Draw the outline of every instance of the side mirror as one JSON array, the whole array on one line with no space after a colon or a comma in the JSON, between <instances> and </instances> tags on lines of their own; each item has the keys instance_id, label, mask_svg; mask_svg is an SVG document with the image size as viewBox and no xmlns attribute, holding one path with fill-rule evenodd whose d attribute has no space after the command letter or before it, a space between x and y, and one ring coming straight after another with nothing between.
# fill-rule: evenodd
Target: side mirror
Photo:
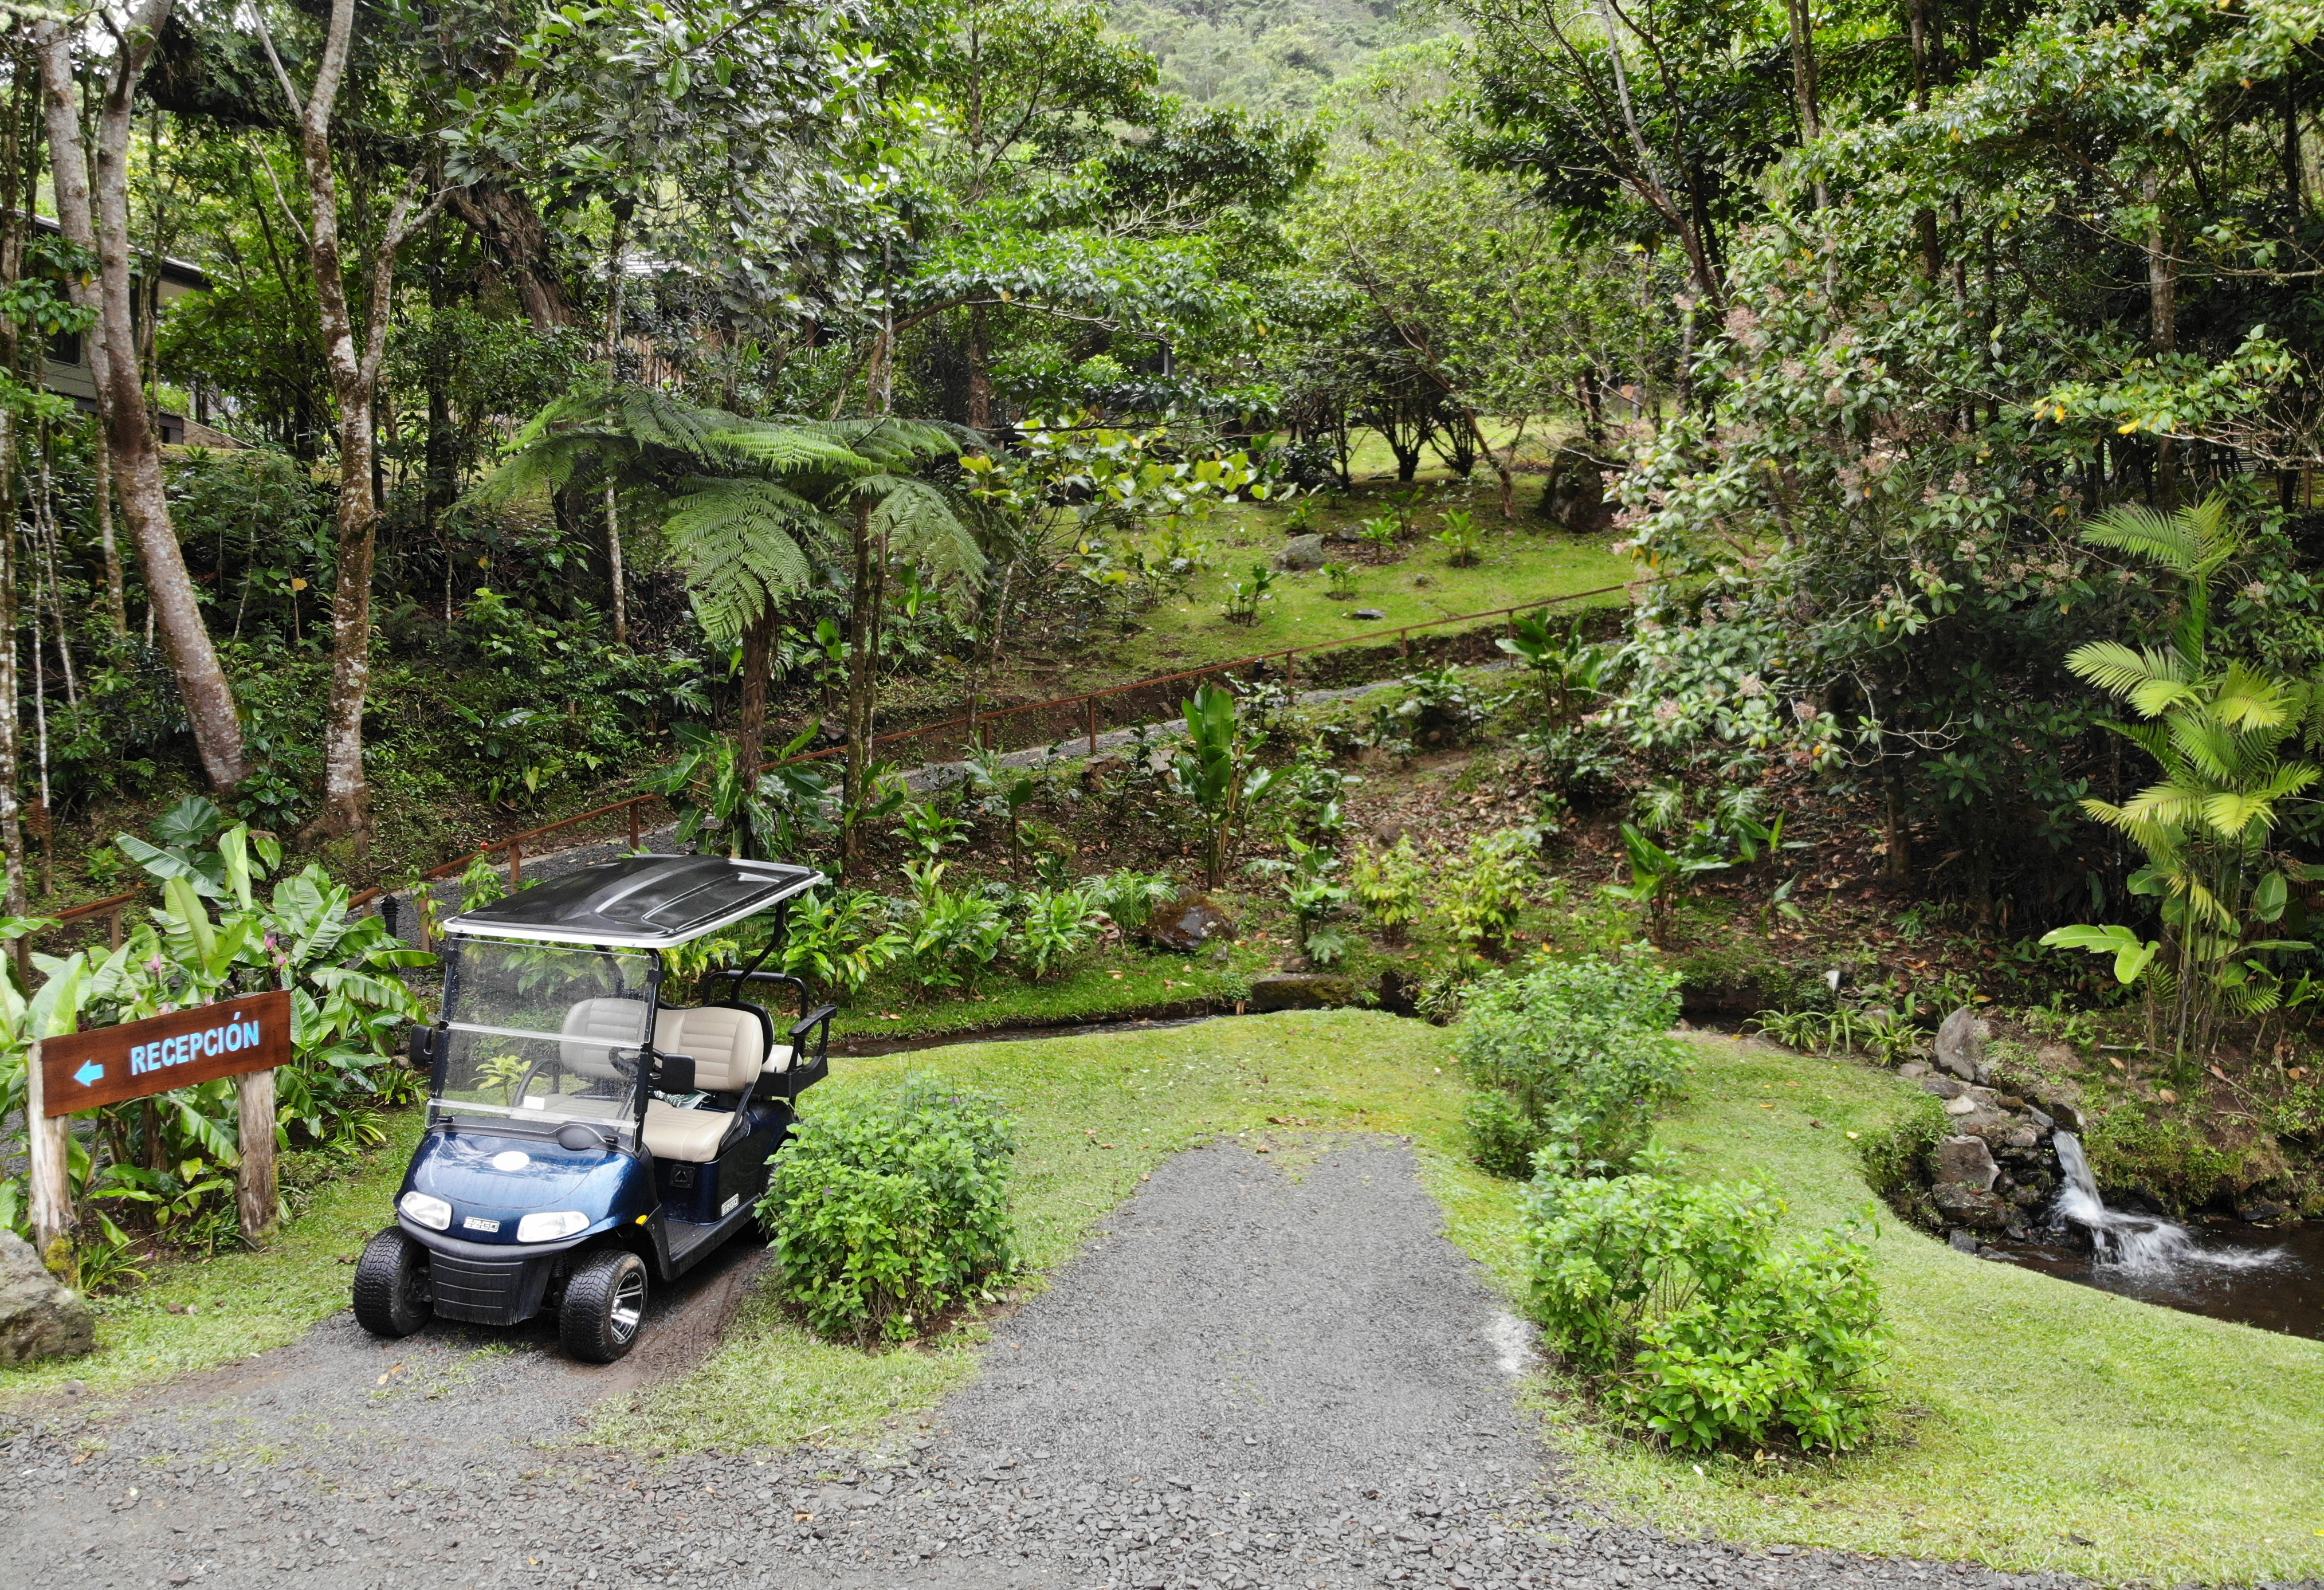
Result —
<instances>
[{"instance_id":1,"label":"side mirror","mask_svg":"<svg viewBox=\"0 0 2324 1590\"><path fill-rule=\"evenodd\" d=\"M409 1031L407 1051L408 1064L412 1070L424 1074L433 1074L439 1050L438 1040L441 1034L432 1026L415 1024Z\"/></svg>"},{"instance_id":2,"label":"side mirror","mask_svg":"<svg viewBox=\"0 0 2324 1590\"><path fill-rule=\"evenodd\" d=\"M690 1093L696 1091L695 1075L696 1064L691 1056L665 1054L659 1056L654 1085L662 1091L671 1093Z\"/></svg>"}]
</instances>

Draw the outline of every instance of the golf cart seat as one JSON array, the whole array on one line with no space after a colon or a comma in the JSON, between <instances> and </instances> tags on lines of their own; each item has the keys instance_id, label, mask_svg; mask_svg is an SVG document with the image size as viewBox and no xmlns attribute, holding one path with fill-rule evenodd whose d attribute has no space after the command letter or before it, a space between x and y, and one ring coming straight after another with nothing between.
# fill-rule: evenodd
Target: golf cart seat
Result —
<instances>
[{"instance_id":1,"label":"golf cart seat","mask_svg":"<svg viewBox=\"0 0 2324 1590\"><path fill-rule=\"evenodd\" d=\"M757 1011L734 1005L660 1010L655 1021L653 1040L658 1052L692 1058L696 1090L740 1103L765 1072L783 1073L790 1067L793 1050L788 1046L768 1044L765 1020ZM643 1144L656 1159L707 1163L715 1160L735 1117L732 1108L681 1107L655 1098L648 1102L643 1126ZM634 1046L641 1025L638 1003L618 998L595 998L574 1003L562 1027L568 1038L592 1038ZM580 1072L616 1079L612 1050L593 1043L568 1042L563 1046L565 1064Z\"/></svg>"}]
</instances>

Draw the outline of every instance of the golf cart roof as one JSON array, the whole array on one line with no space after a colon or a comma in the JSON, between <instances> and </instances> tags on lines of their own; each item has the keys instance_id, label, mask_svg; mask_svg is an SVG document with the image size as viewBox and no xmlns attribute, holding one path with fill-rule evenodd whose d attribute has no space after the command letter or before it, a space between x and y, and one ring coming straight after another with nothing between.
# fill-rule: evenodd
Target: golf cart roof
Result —
<instances>
[{"instance_id":1,"label":"golf cart roof","mask_svg":"<svg viewBox=\"0 0 2324 1590\"><path fill-rule=\"evenodd\" d=\"M486 938L651 949L682 945L787 901L825 881L823 874L804 866L701 855L626 856L588 865L455 917L444 923L446 933Z\"/></svg>"}]
</instances>

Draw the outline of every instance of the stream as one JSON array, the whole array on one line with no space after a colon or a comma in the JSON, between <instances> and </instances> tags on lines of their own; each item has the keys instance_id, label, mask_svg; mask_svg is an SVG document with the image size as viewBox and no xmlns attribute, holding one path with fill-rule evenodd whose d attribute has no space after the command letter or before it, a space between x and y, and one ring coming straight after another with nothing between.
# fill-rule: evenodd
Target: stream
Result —
<instances>
[{"instance_id":1,"label":"stream","mask_svg":"<svg viewBox=\"0 0 2324 1590\"><path fill-rule=\"evenodd\" d=\"M2190 1227L2175 1221L2107 1208L2076 1135L2061 1129L2052 1138L2064 1179L2052 1215L2052 1229L2035 1243L1992 1243L1987 1250L2003 1261L2135 1299L2276 1332L2324 1340L2324 1224L2272 1227L2213 1217Z\"/></svg>"}]
</instances>

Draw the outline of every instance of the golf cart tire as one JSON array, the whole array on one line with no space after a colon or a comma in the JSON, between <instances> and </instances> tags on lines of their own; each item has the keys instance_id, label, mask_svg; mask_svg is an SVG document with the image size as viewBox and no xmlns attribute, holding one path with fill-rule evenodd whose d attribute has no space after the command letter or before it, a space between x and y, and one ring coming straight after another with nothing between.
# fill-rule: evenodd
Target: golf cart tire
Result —
<instances>
[{"instance_id":1,"label":"golf cart tire","mask_svg":"<svg viewBox=\"0 0 2324 1590\"><path fill-rule=\"evenodd\" d=\"M357 1262L353 1290L353 1308L359 1324L372 1335L388 1339L407 1336L421 1328L431 1317L427 1251L401 1229L390 1227L369 1240Z\"/></svg>"},{"instance_id":2,"label":"golf cart tire","mask_svg":"<svg viewBox=\"0 0 2324 1590\"><path fill-rule=\"evenodd\" d=\"M648 1275L646 1265L637 1254L624 1250L607 1248L586 1257L568 1278L558 1316L560 1339L565 1351L575 1359L594 1364L611 1364L625 1355L641 1333Z\"/></svg>"}]
</instances>

